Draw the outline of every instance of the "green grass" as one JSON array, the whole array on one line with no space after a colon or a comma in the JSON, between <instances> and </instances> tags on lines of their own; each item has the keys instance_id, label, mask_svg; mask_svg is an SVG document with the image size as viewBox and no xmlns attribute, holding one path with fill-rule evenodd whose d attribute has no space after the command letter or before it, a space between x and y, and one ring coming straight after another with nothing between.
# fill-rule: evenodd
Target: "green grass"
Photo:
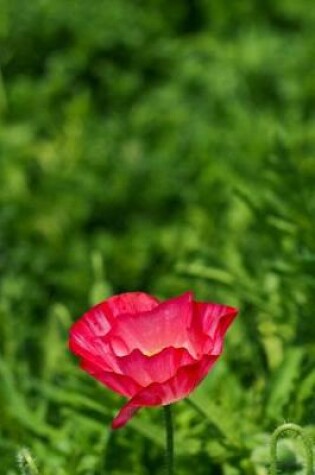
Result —
<instances>
[{"instance_id":1,"label":"green grass","mask_svg":"<svg viewBox=\"0 0 315 475\"><path fill-rule=\"evenodd\" d=\"M315 11L307 0L287 0L271 2L183 1L127 1L1 0L0 9L1 74L0 79L0 438L1 474L19 474L15 456L22 446L30 448L42 475L162 474L164 434L161 409L144 409L122 431L110 432L110 421L123 401L80 371L67 349L67 329L90 305L114 293L130 290L144 290L165 299L191 288L199 299L213 300L241 307L240 317L228 334L224 355L188 404L182 401L174 409L176 429L177 474L266 475L269 458L269 438L276 426L286 420L302 425L310 436L315 437L315 329L314 325L315 249L315 113ZM281 441L282 474L302 474L303 451L297 441Z\"/></svg>"}]
</instances>

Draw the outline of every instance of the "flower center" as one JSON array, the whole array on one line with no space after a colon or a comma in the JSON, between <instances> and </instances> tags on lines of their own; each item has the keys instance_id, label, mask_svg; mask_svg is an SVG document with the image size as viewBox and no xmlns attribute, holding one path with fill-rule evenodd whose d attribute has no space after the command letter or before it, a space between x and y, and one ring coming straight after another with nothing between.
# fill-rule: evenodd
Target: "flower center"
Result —
<instances>
[{"instance_id":1,"label":"flower center","mask_svg":"<svg viewBox=\"0 0 315 475\"><path fill-rule=\"evenodd\" d=\"M154 356L160 352L161 350L158 348L155 349L145 350L144 349L143 354L146 356L150 357Z\"/></svg>"}]
</instances>

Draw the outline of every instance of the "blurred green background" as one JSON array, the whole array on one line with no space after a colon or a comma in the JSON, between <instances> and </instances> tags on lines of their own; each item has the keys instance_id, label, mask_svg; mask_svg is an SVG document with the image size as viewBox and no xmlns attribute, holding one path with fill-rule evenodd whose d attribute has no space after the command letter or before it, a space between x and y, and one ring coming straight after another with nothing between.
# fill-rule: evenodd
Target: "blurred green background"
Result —
<instances>
[{"instance_id":1,"label":"blurred green background","mask_svg":"<svg viewBox=\"0 0 315 475\"><path fill-rule=\"evenodd\" d=\"M228 334L224 355L192 399L193 404L177 403L175 411L177 463L176 474L259 475L267 474L269 434L284 420L301 424L315 437L315 231L315 7L309 0L239 1L217 0L0 0L0 201L0 442L1 474L17 475L15 455L20 446L30 447L43 475L161 474L163 466L163 414L159 408L142 410L122 431L111 432L108 426L123 401L80 371L67 349L68 328L88 307L113 293L142 289L165 299L191 288L199 299L211 300L241 307L240 317ZM281 473L302 475L303 452L297 441L284 439L280 448Z\"/></svg>"}]
</instances>

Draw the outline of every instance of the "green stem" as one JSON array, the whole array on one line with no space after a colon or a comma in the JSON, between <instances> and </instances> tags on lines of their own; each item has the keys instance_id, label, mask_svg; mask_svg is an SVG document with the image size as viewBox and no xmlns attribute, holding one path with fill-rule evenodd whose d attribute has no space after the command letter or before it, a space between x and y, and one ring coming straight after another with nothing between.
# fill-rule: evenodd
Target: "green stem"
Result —
<instances>
[{"instance_id":1,"label":"green stem","mask_svg":"<svg viewBox=\"0 0 315 475\"><path fill-rule=\"evenodd\" d=\"M293 431L295 434L300 436L303 442L306 458L306 475L312 475L314 463L313 456L312 443L306 435L304 430L298 425L291 423L287 423L280 426L276 429L272 435L270 445L270 455L271 459L270 470L270 475L277 475L277 444L278 440L283 433L287 431Z\"/></svg>"},{"instance_id":2,"label":"green stem","mask_svg":"<svg viewBox=\"0 0 315 475\"><path fill-rule=\"evenodd\" d=\"M188 405L194 409L203 419L208 417L207 413L200 407L196 404L190 399L189 398L185 398L183 401Z\"/></svg>"},{"instance_id":3,"label":"green stem","mask_svg":"<svg viewBox=\"0 0 315 475\"><path fill-rule=\"evenodd\" d=\"M164 405L165 426L166 430L166 457L167 475L173 475L174 473L174 451L173 428L171 405L166 405L165 407Z\"/></svg>"},{"instance_id":4,"label":"green stem","mask_svg":"<svg viewBox=\"0 0 315 475\"><path fill-rule=\"evenodd\" d=\"M0 113L5 111L7 106L7 96L2 73L0 66Z\"/></svg>"}]
</instances>

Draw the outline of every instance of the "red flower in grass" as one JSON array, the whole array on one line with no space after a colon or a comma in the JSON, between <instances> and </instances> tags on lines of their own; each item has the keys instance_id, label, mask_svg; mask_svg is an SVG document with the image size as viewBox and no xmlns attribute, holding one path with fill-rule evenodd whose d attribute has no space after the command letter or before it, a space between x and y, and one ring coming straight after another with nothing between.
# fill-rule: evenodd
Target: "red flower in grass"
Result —
<instances>
[{"instance_id":1,"label":"red flower in grass","mask_svg":"<svg viewBox=\"0 0 315 475\"><path fill-rule=\"evenodd\" d=\"M126 424L136 411L145 406L167 405L188 396L207 374L221 353L224 335L239 310L224 305L194 301L192 292L188 292L178 297L162 302L147 294L139 292L132 292L114 296L95 306L73 325L70 331L69 346L72 352L81 357L81 368L112 390L130 399L113 420L112 427L118 428Z\"/></svg>"}]
</instances>

